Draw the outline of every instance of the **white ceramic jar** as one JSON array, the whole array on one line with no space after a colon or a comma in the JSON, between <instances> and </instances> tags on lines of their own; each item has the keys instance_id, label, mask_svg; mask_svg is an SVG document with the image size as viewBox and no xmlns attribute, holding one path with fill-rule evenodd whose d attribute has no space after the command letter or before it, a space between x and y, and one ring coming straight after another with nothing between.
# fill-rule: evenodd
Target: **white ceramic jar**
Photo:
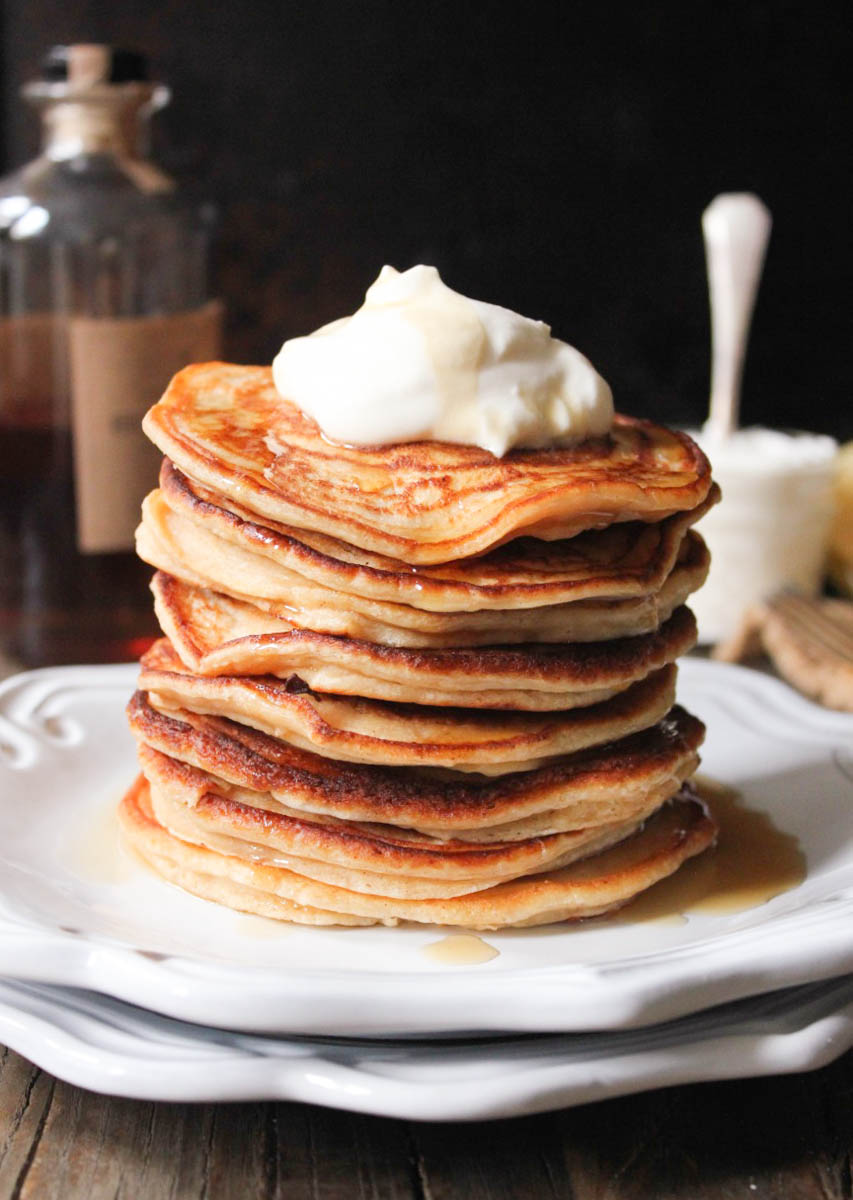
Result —
<instances>
[{"instance_id":1,"label":"white ceramic jar","mask_svg":"<svg viewBox=\"0 0 853 1200\"><path fill-rule=\"evenodd\" d=\"M735 631L746 608L783 587L795 587L812 596L821 587L829 528L833 510L833 474L837 443L829 436L806 433L791 433L765 428L744 428L725 438L716 438L705 432L692 434L711 460L714 477L722 489L723 499L701 522L698 527L713 556L708 581L690 600L698 621L700 642L710 644L728 637Z\"/></svg>"}]
</instances>

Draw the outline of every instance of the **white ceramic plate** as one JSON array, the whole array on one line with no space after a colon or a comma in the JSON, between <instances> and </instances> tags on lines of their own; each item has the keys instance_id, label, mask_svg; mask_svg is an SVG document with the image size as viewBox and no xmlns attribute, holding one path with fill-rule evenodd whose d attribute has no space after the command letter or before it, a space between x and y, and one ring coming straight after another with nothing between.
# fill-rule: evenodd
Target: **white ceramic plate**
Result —
<instances>
[{"instance_id":1,"label":"white ceramic plate","mask_svg":"<svg viewBox=\"0 0 853 1200\"><path fill-rule=\"evenodd\" d=\"M853 978L847 977L741 1001L657 1027L611 1033L568 1034L457 1043L268 1038L202 1028L155 1015L95 993L39 985L0 983L0 1039L53 1074L88 1089L140 1099L170 1101L294 1100L397 1118L425 1120L473 1120L536 1113L672 1084L784 1073L824 1065L853 1045Z\"/></svg>"},{"instance_id":2,"label":"white ceramic plate","mask_svg":"<svg viewBox=\"0 0 853 1200\"><path fill-rule=\"evenodd\" d=\"M259 1032L375 1036L497 1030L517 1032L618 1029L664 1021L741 997L853 971L853 718L820 709L765 675L699 660L685 661L678 697L709 724L703 771L740 789L750 807L771 813L776 824L799 838L809 863L803 884L759 907L733 914L692 913L684 923L595 922L487 935L500 956L473 968L436 963L423 950L444 932L426 928L315 929L285 926L239 915L179 892L127 859L116 866L110 814L135 771L132 741L124 726L123 707L136 675L133 666L50 669L16 677L0 686L0 974L21 979L90 988L187 1021Z\"/></svg>"}]
</instances>

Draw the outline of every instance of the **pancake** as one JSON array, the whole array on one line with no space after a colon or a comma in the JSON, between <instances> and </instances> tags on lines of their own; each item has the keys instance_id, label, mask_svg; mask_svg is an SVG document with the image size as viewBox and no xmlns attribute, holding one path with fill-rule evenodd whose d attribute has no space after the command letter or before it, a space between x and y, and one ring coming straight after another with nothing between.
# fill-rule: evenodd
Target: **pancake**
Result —
<instances>
[{"instance_id":1,"label":"pancake","mask_svg":"<svg viewBox=\"0 0 853 1200\"><path fill-rule=\"evenodd\" d=\"M128 706L128 720L136 740L235 786L269 796L264 806L301 815L323 815L346 821L390 824L424 833L441 840L509 840L629 819L648 806L662 805L696 769L704 729L701 722L676 705L660 723L639 733L566 757L547 767L494 777L472 774L336 762L224 718L203 716L182 710L170 716L153 709L142 692L136 692Z\"/></svg>"},{"instance_id":2,"label":"pancake","mask_svg":"<svg viewBox=\"0 0 853 1200\"><path fill-rule=\"evenodd\" d=\"M507 843L441 842L390 826L337 821L331 818L311 819L269 808L266 795L230 787L226 783L141 745L140 764L149 783L154 816L175 836L223 853L274 866L281 866L313 879L352 890L402 898L433 898L460 895L490 887L504 880L558 868L610 846L628 836L655 810L651 808L629 820Z\"/></svg>"},{"instance_id":3,"label":"pancake","mask_svg":"<svg viewBox=\"0 0 853 1200\"><path fill-rule=\"evenodd\" d=\"M310 924L397 923L402 920L483 929L536 925L596 915L613 909L675 870L687 858L702 851L715 839L716 826L703 806L686 792L662 808L636 833L608 849L557 870L507 882L458 897L431 899L409 899L357 892L311 879L283 867L270 866L189 843L169 833L154 815L147 783L138 780L120 804L120 822L131 845L161 876L195 894L244 911Z\"/></svg>"},{"instance_id":4,"label":"pancake","mask_svg":"<svg viewBox=\"0 0 853 1200\"><path fill-rule=\"evenodd\" d=\"M714 484L702 504L656 523L628 522L582 533L572 538L544 543L536 538L517 538L483 556L414 570L400 561L369 552L321 534L269 522L262 524L232 498L225 509L215 493L188 479L165 459L158 488L143 506L143 528L160 549L199 571L214 570L228 583L227 553L230 547L242 552L238 569L251 572L240 589L255 597L283 598L307 582L328 593L404 606L422 612L470 614L483 611L543 607L591 599L612 600L645 597L658 593L676 563L687 529L719 500L719 488Z\"/></svg>"},{"instance_id":5,"label":"pancake","mask_svg":"<svg viewBox=\"0 0 853 1200\"><path fill-rule=\"evenodd\" d=\"M467 612L437 612L334 590L317 583L283 566L264 553L255 553L248 539L241 543L211 533L205 526L172 511L158 489L143 502L143 518L136 535L137 553L152 566L181 580L251 604L284 619L288 626L394 646L431 649L530 642L599 641L655 631L705 580L711 559L699 535L691 531L682 538L675 564L657 592L625 599L588 599L548 606Z\"/></svg>"},{"instance_id":6,"label":"pancake","mask_svg":"<svg viewBox=\"0 0 853 1200\"><path fill-rule=\"evenodd\" d=\"M710 467L704 455L686 435L629 417L617 416L608 437L588 439L571 448L511 452L500 459L476 447L430 442L359 449L331 444L312 420L276 392L269 368L210 363L187 367L174 377L161 400L147 413L142 426L152 441L189 477L265 519L324 534L410 564L428 564L468 558L524 534L551 541L571 537L584 530L623 521L658 521L703 503L711 487Z\"/></svg>"},{"instance_id":7,"label":"pancake","mask_svg":"<svg viewBox=\"0 0 853 1200\"><path fill-rule=\"evenodd\" d=\"M142 657L139 684L157 710L183 709L204 715L227 717L324 756L352 762L370 762L391 766L437 766L497 775L537 767L547 760L647 728L662 719L674 703L676 666L664 667L605 702L565 712L533 713L431 707L313 693L297 675L285 680L269 676L203 676L188 672L167 640L162 638Z\"/></svg>"},{"instance_id":8,"label":"pancake","mask_svg":"<svg viewBox=\"0 0 853 1200\"><path fill-rule=\"evenodd\" d=\"M182 847L157 821L153 813L147 781L140 775L123 798L118 809L119 824L126 839L138 855L161 877L195 895L230 908L268 918L315 926L366 926L378 924L374 919L341 914L290 901L280 896L268 894L245 883L233 883L224 876L206 871L204 867L215 862L215 853L187 845L183 851L184 863L179 865L174 853Z\"/></svg>"},{"instance_id":9,"label":"pancake","mask_svg":"<svg viewBox=\"0 0 853 1200\"><path fill-rule=\"evenodd\" d=\"M507 708L523 711L561 710L601 702L690 650L698 634L691 611L683 606L657 631L642 636L597 643L444 650L416 650L390 647L298 629L248 604L179 581L158 571L152 584L158 621L186 668L201 675L273 675L285 679L297 674L313 691L424 705Z\"/></svg>"}]
</instances>

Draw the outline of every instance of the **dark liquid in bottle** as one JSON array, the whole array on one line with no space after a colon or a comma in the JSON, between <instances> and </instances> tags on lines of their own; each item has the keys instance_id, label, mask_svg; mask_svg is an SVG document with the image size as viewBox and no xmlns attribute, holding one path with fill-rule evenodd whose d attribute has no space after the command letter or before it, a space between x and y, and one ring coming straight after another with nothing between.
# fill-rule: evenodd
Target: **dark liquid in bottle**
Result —
<instances>
[{"instance_id":1,"label":"dark liquid in bottle","mask_svg":"<svg viewBox=\"0 0 853 1200\"><path fill-rule=\"evenodd\" d=\"M67 428L5 424L0 416L0 646L11 659L27 666L80 662L128 661L136 658L157 633L148 586L152 570L132 553L82 554L77 549L71 438Z\"/></svg>"}]
</instances>

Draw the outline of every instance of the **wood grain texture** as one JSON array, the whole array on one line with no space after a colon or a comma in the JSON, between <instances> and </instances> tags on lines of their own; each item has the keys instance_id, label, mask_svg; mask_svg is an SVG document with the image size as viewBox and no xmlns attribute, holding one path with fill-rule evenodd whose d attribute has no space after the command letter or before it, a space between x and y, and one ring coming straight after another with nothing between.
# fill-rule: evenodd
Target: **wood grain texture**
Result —
<instances>
[{"instance_id":1,"label":"wood grain texture","mask_svg":"<svg viewBox=\"0 0 853 1200\"><path fill-rule=\"evenodd\" d=\"M50 1077L13 1052L0 1046L0 1197L17 1195L21 1182L26 1176L39 1143L52 1098L54 1082Z\"/></svg>"},{"instance_id":2,"label":"wood grain texture","mask_svg":"<svg viewBox=\"0 0 853 1200\"><path fill-rule=\"evenodd\" d=\"M12 1052L0 1051L0 1200L301 1200L657 1200L850 1200L853 1149L853 1051L818 1073L672 1088L533 1117L467 1124L421 1124L359 1115L294 1103L199 1105L156 1104L103 1097L55 1080Z\"/></svg>"}]
</instances>

